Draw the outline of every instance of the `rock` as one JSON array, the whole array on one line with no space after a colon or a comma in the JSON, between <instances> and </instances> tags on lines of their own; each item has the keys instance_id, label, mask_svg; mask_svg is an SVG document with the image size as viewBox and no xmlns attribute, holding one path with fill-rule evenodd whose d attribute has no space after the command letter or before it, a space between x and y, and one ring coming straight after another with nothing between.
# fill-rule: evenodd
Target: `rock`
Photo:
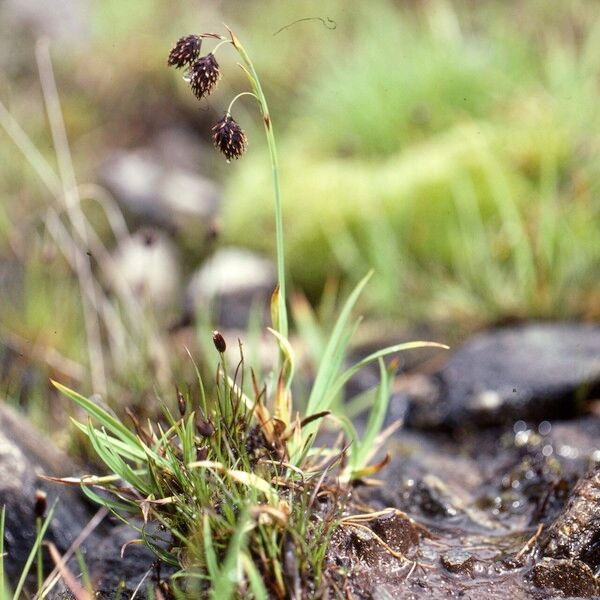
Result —
<instances>
[{"instance_id":1,"label":"rock","mask_svg":"<svg viewBox=\"0 0 600 600\"><path fill-rule=\"evenodd\" d=\"M210 172L205 166L210 164L210 159L215 157L214 148L206 146L206 140L190 131L190 127L172 126L163 129L158 132L150 144L150 149L156 158L165 168L177 168L193 172L201 168L201 174L205 175Z\"/></svg>"},{"instance_id":2,"label":"rock","mask_svg":"<svg viewBox=\"0 0 600 600\"><path fill-rule=\"evenodd\" d=\"M139 533L125 524L114 528L95 544L93 552L89 551L85 558L86 566L94 592L94 600L114 600L118 598L129 598L134 596L140 600L158 597L155 590L158 584L157 579L158 574L163 582L176 571L175 567L162 565L159 572L156 568L156 557L144 544L127 544L133 540L139 539ZM49 600L77 600L62 581L50 592ZM155 595L145 594L149 589L154 589Z\"/></svg>"},{"instance_id":3,"label":"rock","mask_svg":"<svg viewBox=\"0 0 600 600\"><path fill-rule=\"evenodd\" d=\"M106 594L112 593L118 589L122 589L127 598L133 593L142 580L150 586L156 583L156 572L153 566L156 560L154 554L145 546L141 544L127 544L135 539L139 539L139 533L127 526L118 526L96 548L93 555L89 555L88 564L95 591ZM161 578L175 570L171 567L161 566ZM141 589L145 589L143 583Z\"/></svg>"},{"instance_id":4,"label":"rock","mask_svg":"<svg viewBox=\"0 0 600 600\"><path fill-rule=\"evenodd\" d=\"M4 403L0 403L0 505L6 507L5 550L7 554L5 565L8 580L14 583L19 577L35 538L35 525L34 506L36 490L41 489L47 493L48 506L52 505L56 498L60 497L53 519L49 527L46 539L53 542L61 553L65 552L96 511L85 502L78 488L67 487L40 480L39 475L65 476L77 473L77 468L73 463ZM90 541L95 540L93 535Z\"/></svg>"},{"instance_id":5,"label":"rock","mask_svg":"<svg viewBox=\"0 0 600 600\"><path fill-rule=\"evenodd\" d=\"M593 471L582 477L573 490L563 511L542 535L540 545L544 556L559 559L577 559L587 564L595 571L600 567L600 467L596 467Z\"/></svg>"},{"instance_id":6,"label":"rock","mask_svg":"<svg viewBox=\"0 0 600 600\"><path fill-rule=\"evenodd\" d=\"M204 313L214 306L218 312L217 323L223 328L246 328L252 309L268 310L270 299L276 284L275 269L271 261L252 252L239 248L227 247L219 250L202 265L192 277L188 285L186 294L188 305L195 314L200 310Z\"/></svg>"},{"instance_id":7,"label":"rock","mask_svg":"<svg viewBox=\"0 0 600 600\"><path fill-rule=\"evenodd\" d=\"M186 248L197 251L202 244L202 238L212 231L220 202L220 191L215 183L192 170L177 166L170 165L155 151L149 148L130 151L120 151L107 160L101 170L100 177L102 182L116 198L129 221L134 227L150 225L165 229L175 234Z\"/></svg>"},{"instance_id":8,"label":"rock","mask_svg":"<svg viewBox=\"0 0 600 600\"><path fill-rule=\"evenodd\" d=\"M474 559L473 555L465 550L459 549L452 549L441 555L440 559L442 564L449 572L456 573L466 573L470 574L474 563Z\"/></svg>"},{"instance_id":9,"label":"rock","mask_svg":"<svg viewBox=\"0 0 600 600\"><path fill-rule=\"evenodd\" d=\"M26 30L30 32L36 37L45 36L71 42L80 46L88 40L91 26L91 0L82 0L74 3L69 0L5 0L0 7L0 21L9 24L11 31L18 30Z\"/></svg>"},{"instance_id":10,"label":"rock","mask_svg":"<svg viewBox=\"0 0 600 600\"><path fill-rule=\"evenodd\" d=\"M388 556L383 546L376 541L376 537L367 529L351 528L349 535L349 541L353 551L356 555L358 560L362 561L368 565L372 566L383 560Z\"/></svg>"},{"instance_id":11,"label":"rock","mask_svg":"<svg viewBox=\"0 0 600 600\"><path fill-rule=\"evenodd\" d=\"M345 520L343 526L336 531L334 543L338 548L335 559L346 565L357 560L364 564L373 566L388 562L397 568L405 564L407 555L419 542L422 537L429 537L429 533L425 528L417 524L405 514L400 511L391 509L384 512L375 514L371 517L363 515L355 520L349 519Z\"/></svg>"},{"instance_id":12,"label":"rock","mask_svg":"<svg viewBox=\"0 0 600 600\"><path fill-rule=\"evenodd\" d=\"M481 427L508 423L516 419L537 420L572 417L580 411L582 398L591 396L600 389L600 327L568 323L538 323L489 331L474 337L452 355L445 366L432 378L437 391L412 397L406 418L408 426L419 428L458 428L472 425Z\"/></svg>"},{"instance_id":13,"label":"rock","mask_svg":"<svg viewBox=\"0 0 600 600\"><path fill-rule=\"evenodd\" d=\"M154 313L159 317L172 316L175 311L179 312L183 307L183 295L181 283L180 268L177 249L167 234L155 228L144 227L129 237L122 240L113 253L113 271L109 276L108 286L115 291L124 283L143 306L149 306L155 309Z\"/></svg>"},{"instance_id":14,"label":"rock","mask_svg":"<svg viewBox=\"0 0 600 600\"><path fill-rule=\"evenodd\" d=\"M155 588L157 584L156 578L157 574L155 564L156 558L146 546L138 544L128 544L122 552L123 546L132 540L139 538L139 533L126 525L116 527L101 541L95 547L93 553L89 552L86 557L86 565L94 591L94 599L99 600L112 600L118 597L125 598L131 597L141 583L135 597L142 600L150 596L146 595L147 588ZM49 600L75 600L74 596L62 583L54 589L49 596ZM174 568L162 566L160 571L161 581L168 575L174 572Z\"/></svg>"},{"instance_id":15,"label":"rock","mask_svg":"<svg viewBox=\"0 0 600 600\"><path fill-rule=\"evenodd\" d=\"M536 586L544 589L557 590L567 595L589 598L595 596L599 590L598 584L593 572L588 565L576 560L561 560L544 558L531 569L531 579Z\"/></svg>"},{"instance_id":16,"label":"rock","mask_svg":"<svg viewBox=\"0 0 600 600\"><path fill-rule=\"evenodd\" d=\"M65 553L99 508L94 505L90 505L77 487L69 487L39 479L39 475L63 476L76 474L79 470L77 466L15 412L4 403L0 403L0 506L6 506L5 541L5 570L9 582L13 585L20 576L36 534L34 510L36 489L46 491L48 508L59 498L54 515L45 539L53 543L61 554ZM121 558L121 550L124 544L139 537L139 533L124 525L115 526L106 518L90 535L81 548L94 588L98 593L97 598L114 598L120 582L124 581L123 592L129 596L154 563L156 557L143 545L128 545ZM48 597L55 600L73 598L65 586L57 586ZM77 576L77 565L73 560L68 567ZM161 577L173 572L171 568L163 566ZM46 565L48 572L54 565L47 560ZM153 579L149 574L147 581L152 584Z\"/></svg>"},{"instance_id":17,"label":"rock","mask_svg":"<svg viewBox=\"0 0 600 600\"><path fill-rule=\"evenodd\" d=\"M368 522L368 527L394 551L400 554L405 555L414 545L418 543L420 536L425 532L425 528L420 528L405 514L400 511L396 511L391 510L386 513L380 514L377 518L373 519Z\"/></svg>"}]
</instances>

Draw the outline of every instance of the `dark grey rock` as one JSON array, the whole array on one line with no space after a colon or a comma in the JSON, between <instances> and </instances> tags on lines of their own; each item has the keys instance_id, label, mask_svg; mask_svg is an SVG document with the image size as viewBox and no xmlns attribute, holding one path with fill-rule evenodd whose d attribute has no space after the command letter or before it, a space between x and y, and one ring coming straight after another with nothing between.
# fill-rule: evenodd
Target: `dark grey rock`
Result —
<instances>
[{"instance_id":1,"label":"dark grey rock","mask_svg":"<svg viewBox=\"0 0 600 600\"><path fill-rule=\"evenodd\" d=\"M587 564L595 570L600 568L600 467L596 467L593 471L582 477L575 487L564 509L543 534L540 544L544 556L560 559L577 559Z\"/></svg>"},{"instance_id":2,"label":"dark grey rock","mask_svg":"<svg viewBox=\"0 0 600 600\"><path fill-rule=\"evenodd\" d=\"M5 567L7 578L13 585L20 576L36 535L34 510L36 489L46 491L48 507L58 498L56 509L45 539L54 543L61 554L65 553L98 509L96 505L90 505L77 487L69 487L41 480L39 475L68 476L79 472L78 467L5 403L0 403L0 506L6 506L5 547ZM138 598L144 598L145 583L153 584L155 556L143 545L131 544L126 546L121 557L122 546L139 537L139 533L124 525L117 526L107 517L87 539L81 548L97 597L108 600L114 597L122 580L124 597L129 597L141 580L146 577ZM58 585L48 598L55 599L73 598L64 585ZM77 565L73 562L68 567L77 575ZM162 577L173 571L163 567ZM46 565L48 571L54 566L48 561Z\"/></svg>"},{"instance_id":3,"label":"dark grey rock","mask_svg":"<svg viewBox=\"0 0 600 600\"><path fill-rule=\"evenodd\" d=\"M0 20L9 27L9 31L20 30L26 30L37 37L45 36L80 45L88 40L91 24L91 0L81 0L75 3L68 0L5 0L0 6Z\"/></svg>"},{"instance_id":4,"label":"dark grey rock","mask_svg":"<svg viewBox=\"0 0 600 600\"><path fill-rule=\"evenodd\" d=\"M412 396L406 419L408 426L419 428L456 428L469 425L488 426L506 423L519 419L534 420L572 417L580 412L583 400L600 389L600 327L571 323L538 323L485 332L474 337L452 354L447 363L432 379L436 389L424 396Z\"/></svg>"},{"instance_id":5,"label":"dark grey rock","mask_svg":"<svg viewBox=\"0 0 600 600\"><path fill-rule=\"evenodd\" d=\"M78 488L67 487L40 480L39 475L65 476L75 474L78 470L73 463L4 403L0 403L0 504L6 508L5 549L7 556L5 562L6 573L9 581L15 582L20 575L36 535L34 510L35 492L39 489L47 492L48 507L59 497L55 515L48 530L47 539L55 544L60 553L64 553L89 521L95 510L85 502Z\"/></svg>"},{"instance_id":6,"label":"dark grey rock","mask_svg":"<svg viewBox=\"0 0 600 600\"><path fill-rule=\"evenodd\" d=\"M139 533L127 526L123 525L114 528L108 533L85 555L86 565L94 591L94 598L100 600L112 600L118 598L129 598L134 594L140 600L145 600L148 596L145 592L158 586L157 577L163 582L175 571L172 567L162 565L158 572L156 568L156 557L145 545L128 543L139 538ZM72 594L61 581L49 594L49 600L75 600Z\"/></svg>"},{"instance_id":7,"label":"dark grey rock","mask_svg":"<svg viewBox=\"0 0 600 600\"><path fill-rule=\"evenodd\" d=\"M188 285L186 295L191 311L196 315L200 310L205 316L210 309L218 311L216 320L222 328L245 328L252 310L256 307L262 309L269 306L270 298L276 284L275 268L271 260L244 249L233 247L226 247L219 250L207 260L201 266L192 277Z\"/></svg>"},{"instance_id":8,"label":"dark grey rock","mask_svg":"<svg viewBox=\"0 0 600 600\"><path fill-rule=\"evenodd\" d=\"M111 192L119 203L129 221L135 226L152 225L177 233L188 246L197 248L204 232L214 227L214 221L220 202L220 191L214 182L190 169L170 164L156 151L151 148L117 152L108 159L102 168L100 173L101 181Z\"/></svg>"},{"instance_id":9,"label":"dark grey rock","mask_svg":"<svg viewBox=\"0 0 600 600\"><path fill-rule=\"evenodd\" d=\"M144 227L120 241L112 254L111 270L107 275L107 283L109 288L117 292L124 283L141 305L153 308L158 322L170 321L183 309L183 288L181 282L181 269L178 250L168 234L153 227Z\"/></svg>"},{"instance_id":10,"label":"dark grey rock","mask_svg":"<svg viewBox=\"0 0 600 600\"><path fill-rule=\"evenodd\" d=\"M156 582L156 572L154 565L156 558L146 546L141 544L127 544L135 539L139 539L139 533L126 526L121 526L114 529L96 548L94 552L89 554L88 563L95 590L108 596L121 586L126 598L139 586L142 593L147 586L152 587ZM164 567L161 570L161 577L168 573L172 573L173 569ZM144 597L143 593L138 597Z\"/></svg>"}]
</instances>

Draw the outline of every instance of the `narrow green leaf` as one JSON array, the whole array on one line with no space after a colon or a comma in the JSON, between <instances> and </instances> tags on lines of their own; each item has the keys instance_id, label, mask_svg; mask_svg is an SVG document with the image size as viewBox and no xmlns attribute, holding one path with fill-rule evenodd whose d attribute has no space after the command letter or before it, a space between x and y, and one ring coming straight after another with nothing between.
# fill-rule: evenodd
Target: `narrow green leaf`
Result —
<instances>
[{"instance_id":1,"label":"narrow green leaf","mask_svg":"<svg viewBox=\"0 0 600 600\"><path fill-rule=\"evenodd\" d=\"M13 600L20 600L25 581L30 570L31 566L44 539L45 535L54 515L58 499L56 499L53 504L44 520L32 547L29 554L14 592Z\"/></svg>"},{"instance_id":2,"label":"narrow green leaf","mask_svg":"<svg viewBox=\"0 0 600 600\"><path fill-rule=\"evenodd\" d=\"M414 341L390 346L375 352L369 355L348 369L340 375L337 378L332 384L326 395L327 399L323 401L323 406L326 407L333 397L341 391L345 385L351 378L355 374L368 364L374 361L391 354L412 349L431 347L431 348L448 349L448 346L434 342L418 341Z\"/></svg>"},{"instance_id":3,"label":"narrow green leaf","mask_svg":"<svg viewBox=\"0 0 600 600\"><path fill-rule=\"evenodd\" d=\"M203 516L203 539L205 556L207 569L211 580L214 581L217 579L219 572L216 554L213 547L212 532L210 526L209 516L205 513Z\"/></svg>"},{"instance_id":4,"label":"narrow green leaf","mask_svg":"<svg viewBox=\"0 0 600 600\"><path fill-rule=\"evenodd\" d=\"M233 597L239 582L240 560L247 533L247 529L249 518L247 509L244 509L239 519L238 524L228 545L226 556L224 561L218 578L213 583L213 588L210 596L216 600L226 600Z\"/></svg>"},{"instance_id":5,"label":"narrow green leaf","mask_svg":"<svg viewBox=\"0 0 600 600\"><path fill-rule=\"evenodd\" d=\"M5 584L4 565L4 543L5 521L5 517L6 507L7 506L3 505L0 514L0 593L3 598L6 594Z\"/></svg>"},{"instance_id":6,"label":"narrow green leaf","mask_svg":"<svg viewBox=\"0 0 600 600\"><path fill-rule=\"evenodd\" d=\"M351 329L346 329L340 337L338 344L329 360L329 367L330 371L327 375L326 386L323 390L323 394L315 401L315 406L318 412L329 410L337 394L328 394L328 391L332 384L333 380L339 372L343 363L348 345L359 326L361 319L357 320ZM300 465L313 445L320 422L309 423L309 424L302 429L302 453L298 456L298 449L291 445L290 452L291 456L299 457L294 461L296 465ZM307 415L311 413L307 409Z\"/></svg>"},{"instance_id":7,"label":"narrow green leaf","mask_svg":"<svg viewBox=\"0 0 600 600\"><path fill-rule=\"evenodd\" d=\"M78 548L75 552L75 554L81 576L82 584L84 588L88 593L90 598L93 598L94 594L93 587L90 576L88 567L83 552Z\"/></svg>"},{"instance_id":8,"label":"narrow green leaf","mask_svg":"<svg viewBox=\"0 0 600 600\"><path fill-rule=\"evenodd\" d=\"M193 412L187 419L184 424L181 441L182 441L182 450L184 462L187 464L195 460L196 458L195 433L194 414Z\"/></svg>"},{"instance_id":9,"label":"narrow green leaf","mask_svg":"<svg viewBox=\"0 0 600 600\"><path fill-rule=\"evenodd\" d=\"M322 399L326 393L329 383L336 373L332 373L336 356L340 351L340 346L344 339L345 330L352 311L363 289L372 275L372 270L360 281L346 301L333 329L321 361L314 384L309 397L307 408L307 414L318 412L326 409L321 406Z\"/></svg>"},{"instance_id":10,"label":"narrow green leaf","mask_svg":"<svg viewBox=\"0 0 600 600\"><path fill-rule=\"evenodd\" d=\"M362 438L351 450L351 461L352 469L356 470L361 468L365 465L372 447L373 442L381 430L385 419L389 403L392 376L394 371L393 369L386 369L383 359L379 357L380 382L375 402L370 411L366 429Z\"/></svg>"},{"instance_id":11,"label":"narrow green leaf","mask_svg":"<svg viewBox=\"0 0 600 600\"><path fill-rule=\"evenodd\" d=\"M319 364L323 355L326 343L326 339L316 317L315 312L307 300L303 295L298 294L292 297L291 305L294 321L298 332L303 342L306 346L312 360L315 365Z\"/></svg>"},{"instance_id":12,"label":"narrow green leaf","mask_svg":"<svg viewBox=\"0 0 600 600\"><path fill-rule=\"evenodd\" d=\"M288 339L283 336L276 330L268 327L267 329L278 341L280 349L289 366L287 370L285 381L285 387L287 391L290 387L293 378L295 367L295 358L293 349Z\"/></svg>"},{"instance_id":13,"label":"narrow green leaf","mask_svg":"<svg viewBox=\"0 0 600 600\"><path fill-rule=\"evenodd\" d=\"M122 457L133 461L142 462L146 461L147 456L143 449L136 447L113 436L109 436L106 432L100 431L96 429L96 435L104 440L104 442L116 450ZM72 418L71 417L71 422L84 433L87 435L88 431L87 426Z\"/></svg>"},{"instance_id":14,"label":"narrow green leaf","mask_svg":"<svg viewBox=\"0 0 600 600\"><path fill-rule=\"evenodd\" d=\"M241 556L242 566L246 575L247 576L250 588L255 600L268 600L268 594L261 575L258 569L246 551Z\"/></svg>"},{"instance_id":15,"label":"narrow green leaf","mask_svg":"<svg viewBox=\"0 0 600 600\"><path fill-rule=\"evenodd\" d=\"M92 401L63 385L51 379L52 384L62 393L86 411L89 415L94 417L109 431L124 442L132 444L134 446L140 446L139 438L130 431L116 418Z\"/></svg>"},{"instance_id":16,"label":"narrow green leaf","mask_svg":"<svg viewBox=\"0 0 600 600\"><path fill-rule=\"evenodd\" d=\"M97 436L96 431L90 424L88 428L88 436L94 448L100 457L112 471L143 494L145 496L149 494L151 490L146 481L139 475L126 463L122 459L110 446Z\"/></svg>"},{"instance_id":17,"label":"narrow green leaf","mask_svg":"<svg viewBox=\"0 0 600 600\"><path fill-rule=\"evenodd\" d=\"M114 500L105 496L101 496L92 490L94 489L87 485L82 485L81 488L83 493L91 500L98 505L103 506L111 510L113 513L118 515L118 511L134 513L140 513L140 509L135 503L127 501L120 501Z\"/></svg>"}]
</instances>

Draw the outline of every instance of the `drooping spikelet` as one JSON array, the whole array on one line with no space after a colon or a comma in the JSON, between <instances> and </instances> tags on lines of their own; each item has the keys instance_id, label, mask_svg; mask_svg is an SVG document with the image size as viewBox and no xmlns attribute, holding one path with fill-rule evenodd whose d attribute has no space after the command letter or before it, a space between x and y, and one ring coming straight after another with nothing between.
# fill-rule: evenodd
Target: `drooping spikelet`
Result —
<instances>
[{"instance_id":1,"label":"drooping spikelet","mask_svg":"<svg viewBox=\"0 0 600 600\"><path fill-rule=\"evenodd\" d=\"M169 54L168 61L168 65L177 68L183 67L192 63L198 58L200 51L202 40L198 35L188 35L179 39Z\"/></svg>"},{"instance_id":2,"label":"drooping spikelet","mask_svg":"<svg viewBox=\"0 0 600 600\"><path fill-rule=\"evenodd\" d=\"M225 156L228 161L234 158L239 158L245 152L247 145L247 139L245 133L237 122L232 118L230 114L226 114L212 129L213 133L213 139L215 147Z\"/></svg>"},{"instance_id":3,"label":"drooping spikelet","mask_svg":"<svg viewBox=\"0 0 600 600\"><path fill-rule=\"evenodd\" d=\"M221 76L220 68L214 54L210 53L200 58L191 65L190 72L190 84L193 92L199 100L213 92Z\"/></svg>"}]
</instances>

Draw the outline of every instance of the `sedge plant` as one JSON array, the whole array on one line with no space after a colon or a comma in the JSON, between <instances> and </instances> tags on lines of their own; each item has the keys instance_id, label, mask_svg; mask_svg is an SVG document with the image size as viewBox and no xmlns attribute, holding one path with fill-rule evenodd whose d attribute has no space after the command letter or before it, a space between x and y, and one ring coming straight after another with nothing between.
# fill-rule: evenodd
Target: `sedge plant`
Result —
<instances>
[{"instance_id":1,"label":"sedge plant","mask_svg":"<svg viewBox=\"0 0 600 600\"><path fill-rule=\"evenodd\" d=\"M288 334L283 220L277 154L271 116L256 69L238 37L230 30L227 36L211 33L181 37L169 55L168 65L184 70L184 76L198 100L210 94L222 76L216 53L228 47L236 51L251 88L235 96L221 120L213 127L213 143L229 162L242 156L247 146L246 135L231 113L237 100L247 95L256 102L264 125L273 175L278 284L271 300L272 327L268 329L279 345L278 360L267 383L260 382L244 363L243 346L239 342L239 358L232 368L225 338L216 330L212 338L218 357L215 392L208 396L197 368L198 396L177 392L177 410L174 414L165 403L163 419L142 422L129 410L130 426L90 399L55 382L57 388L88 414L87 422L76 422L110 473L58 480L81 485L86 496L106 507L137 529L141 540L164 562L176 569L168 587L174 597L257 598L313 597L326 588L342 593L342 575L325 562L329 541L337 527L343 527L352 511L351 492L354 481L377 472L385 463L369 464L379 447L396 362L386 365L383 358L409 348L445 346L427 341L385 347L348 368L345 363L347 347L361 320L352 317L356 304L371 275L367 274L344 303L328 338L324 340L317 373L301 414L291 396L296 362ZM336 413L337 400L346 383L359 369L372 362L378 362L381 379L365 432L360 439L349 420ZM343 435L333 444L319 445L317 433L325 420L337 427ZM207 41L216 43L211 52L201 56L201 46Z\"/></svg>"}]
</instances>

